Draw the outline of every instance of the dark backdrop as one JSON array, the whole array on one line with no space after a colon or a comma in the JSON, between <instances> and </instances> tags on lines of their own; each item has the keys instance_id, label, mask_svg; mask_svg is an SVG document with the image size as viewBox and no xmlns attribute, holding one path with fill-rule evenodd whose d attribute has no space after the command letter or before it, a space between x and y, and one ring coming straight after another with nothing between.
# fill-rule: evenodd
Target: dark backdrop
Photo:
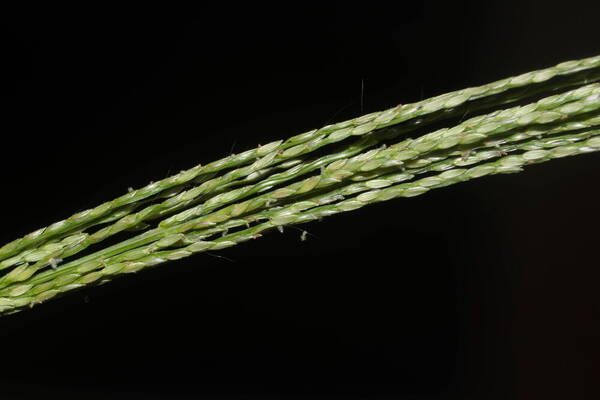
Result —
<instances>
[{"instance_id":1,"label":"dark backdrop","mask_svg":"<svg viewBox=\"0 0 600 400\"><path fill-rule=\"evenodd\" d=\"M302 243L299 229L288 229L224 251L199 255L65 297L0 320L0 390L2 399L38 397L135 399L258 398L522 399L539 398L593 399L599 397L600 311L597 233L600 155L590 154L530 167L522 174L491 177L438 190L416 198L394 200L304 226L311 235ZM334 3L281 2L277 5L225 3L197 8L54 7L4 10L1 16L2 108L0 169L2 181L1 243L177 171L320 126L403 103L600 53L597 1L450 2Z\"/></svg>"}]
</instances>

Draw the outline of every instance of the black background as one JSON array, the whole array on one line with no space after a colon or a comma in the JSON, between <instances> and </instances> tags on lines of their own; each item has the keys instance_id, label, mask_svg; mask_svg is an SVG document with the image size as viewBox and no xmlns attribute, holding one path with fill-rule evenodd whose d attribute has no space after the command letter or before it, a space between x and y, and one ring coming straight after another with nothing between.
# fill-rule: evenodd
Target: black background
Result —
<instances>
[{"instance_id":1,"label":"black background","mask_svg":"<svg viewBox=\"0 0 600 400\"><path fill-rule=\"evenodd\" d=\"M522 174L489 177L439 190L415 198L394 200L303 226L311 235L301 243L300 230L291 228L218 253L202 254L61 298L0 320L0 398L9 399L40 397L133 399L266 398L503 399L556 398L586 399L599 398L600 308L597 235L600 155L590 154L530 167ZM600 53L597 2L464 2L324 3L282 2L278 5L226 3L191 9L97 7L2 10L2 109L1 113L2 243L172 173L332 122L551 65Z\"/></svg>"}]
</instances>

